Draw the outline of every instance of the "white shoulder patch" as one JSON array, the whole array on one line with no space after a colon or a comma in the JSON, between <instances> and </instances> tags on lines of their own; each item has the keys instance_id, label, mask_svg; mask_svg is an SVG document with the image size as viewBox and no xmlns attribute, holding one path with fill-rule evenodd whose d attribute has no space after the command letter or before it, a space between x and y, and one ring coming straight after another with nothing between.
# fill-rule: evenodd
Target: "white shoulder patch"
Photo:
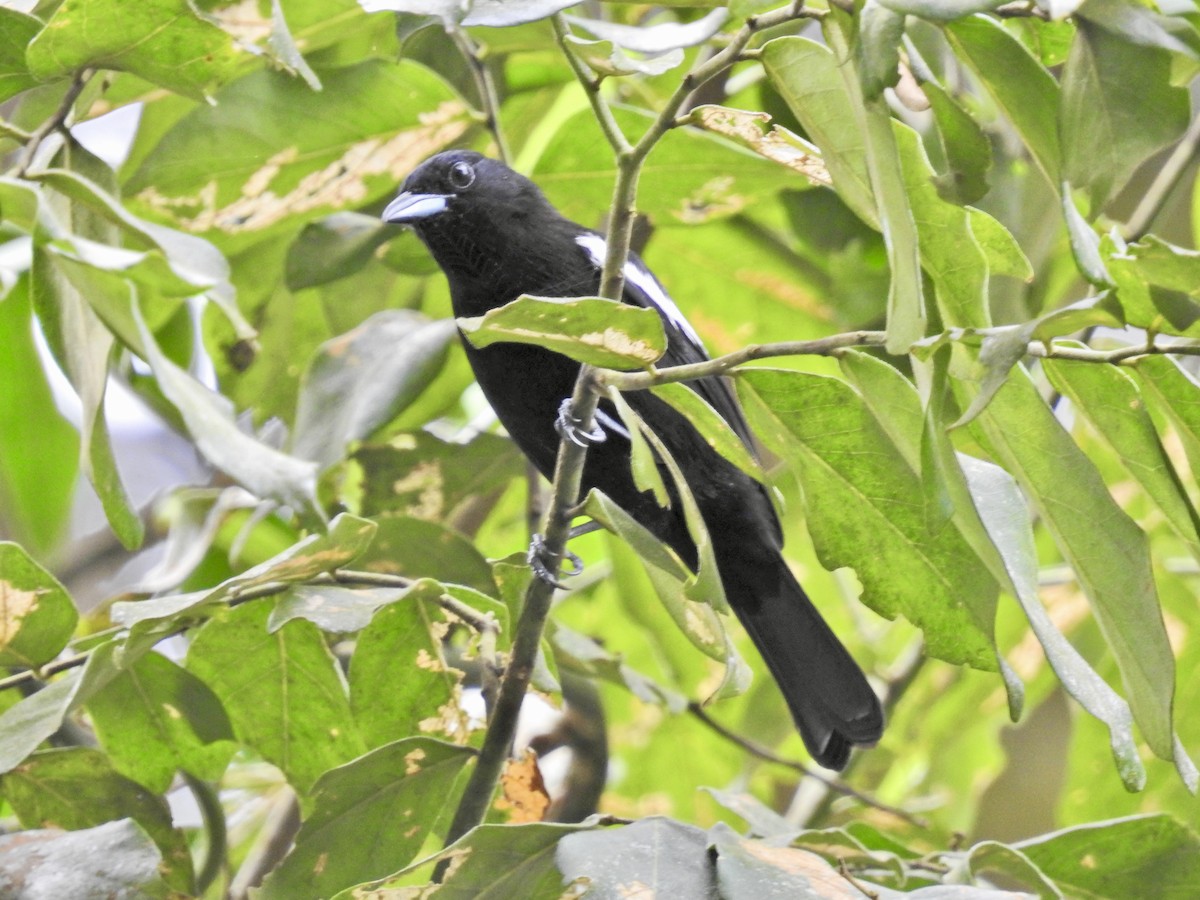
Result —
<instances>
[{"instance_id":1,"label":"white shoulder patch","mask_svg":"<svg viewBox=\"0 0 1200 900\"><path fill-rule=\"evenodd\" d=\"M643 266L628 259L622 272L625 280L640 289L669 321L673 324L698 347L703 348L703 343L691 325L651 272ZM606 240L600 236L588 232L575 237L576 242L585 252L597 268L603 269L606 252Z\"/></svg>"}]
</instances>

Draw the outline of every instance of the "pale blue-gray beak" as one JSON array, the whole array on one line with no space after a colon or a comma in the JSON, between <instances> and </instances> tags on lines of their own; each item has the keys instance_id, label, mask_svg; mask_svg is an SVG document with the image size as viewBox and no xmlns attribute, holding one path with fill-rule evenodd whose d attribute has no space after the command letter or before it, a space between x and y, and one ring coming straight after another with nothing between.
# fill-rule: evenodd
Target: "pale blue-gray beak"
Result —
<instances>
[{"instance_id":1,"label":"pale blue-gray beak","mask_svg":"<svg viewBox=\"0 0 1200 900\"><path fill-rule=\"evenodd\" d=\"M405 192L400 194L386 206L381 216L384 222L392 224L410 223L440 214L448 208L449 196L438 194L420 194Z\"/></svg>"}]
</instances>

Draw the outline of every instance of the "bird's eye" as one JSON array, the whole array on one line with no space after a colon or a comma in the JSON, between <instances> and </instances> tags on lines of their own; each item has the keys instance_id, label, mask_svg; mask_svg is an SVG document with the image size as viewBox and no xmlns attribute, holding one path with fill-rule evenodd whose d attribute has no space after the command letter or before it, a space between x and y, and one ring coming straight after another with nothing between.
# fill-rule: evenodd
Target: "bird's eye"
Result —
<instances>
[{"instance_id":1,"label":"bird's eye","mask_svg":"<svg viewBox=\"0 0 1200 900\"><path fill-rule=\"evenodd\" d=\"M468 188L475 180L475 172L472 166L468 163L464 161L458 161L451 166L448 175L448 179L451 186L458 190L462 190Z\"/></svg>"}]
</instances>

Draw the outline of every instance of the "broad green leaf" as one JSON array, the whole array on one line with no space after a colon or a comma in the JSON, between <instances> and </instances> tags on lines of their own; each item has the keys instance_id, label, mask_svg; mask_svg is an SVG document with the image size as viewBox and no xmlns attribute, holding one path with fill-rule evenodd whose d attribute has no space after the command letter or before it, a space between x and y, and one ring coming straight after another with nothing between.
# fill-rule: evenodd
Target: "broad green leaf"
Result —
<instances>
[{"instance_id":1,"label":"broad green leaf","mask_svg":"<svg viewBox=\"0 0 1200 900\"><path fill-rule=\"evenodd\" d=\"M38 84L40 79L30 73L26 59L26 48L43 26L40 20L23 12L5 7L0 7L0 103Z\"/></svg>"},{"instance_id":2,"label":"broad green leaf","mask_svg":"<svg viewBox=\"0 0 1200 900\"><path fill-rule=\"evenodd\" d=\"M460 706L462 673L448 666L443 653L443 638L449 627L448 618L438 603L444 588L430 579L422 579L404 597L380 610L358 637L350 666L350 698L354 717L368 748L375 748L406 737L422 734L462 740L467 734L466 714Z\"/></svg>"},{"instance_id":3,"label":"broad green leaf","mask_svg":"<svg viewBox=\"0 0 1200 900\"><path fill-rule=\"evenodd\" d=\"M866 0L858 11L856 40L854 41L855 61L860 73L863 95L869 102L878 99L885 88L894 87L899 79L900 49L904 32L905 16L895 11L879 0Z\"/></svg>"},{"instance_id":4,"label":"broad green leaf","mask_svg":"<svg viewBox=\"0 0 1200 900\"><path fill-rule=\"evenodd\" d=\"M11 535L37 553L48 552L60 538L70 512L78 470L79 436L57 409L33 336L28 278L22 277L0 302L0 384L5 386L0 392L0 508Z\"/></svg>"},{"instance_id":5,"label":"broad green leaf","mask_svg":"<svg viewBox=\"0 0 1200 900\"><path fill-rule=\"evenodd\" d=\"M376 217L353 212L339 212L308 224L288 248L285 277L287 286L292 292L328 283L357 271L369 263L378 247L397 236L395 230ZM414 232L406 231L412 241L416 241Z\"/></svg>"},{"instance_id":6,"label":"broad green leaf","mask_svg":"<svg viewBox=\"0 0 1200 900\"><path fill-rule=\"evenodd\" d=\"M1079 211L1073 198L1070 184L1064 182L1061 186L1060 196L1072 254L1081 275L1090 283L1101 289L1116 286L1106 267L1101 251L1101 242L1100 237Z\"/></svg>"},{"instance_id":7,"label":"broad green leaf","mask_svg":"<svg viewBox=\"0 0 1200 900\"><path fill-rule=\"evenodd\" d=\"M1135 380L1117 367L1065 360L1047 359L1043 363L1047 376L1058 391L1071 400L1078 412L1086 418L1120 457L1127 471L1153 499L1179 537L1188 544L1193 554L1200 558L1200 517L1190 501L1180 477L1160 441Z\"/></svg>"},{"instance_id":8,"label":"broad green leaf","mask_svg":"<svg viewBox=\"0 0 1200 900\"><path fill-rule=\"evenodd\" d=\"M939 310L944 324L955 327L982 328L991 324L987 290L989 273L987 256L975 240L972 228L973 218L962 206L945 201L937 192L935 176L917 134L905 125L896 122L893 130L902 170L903 185L920 240L919 251L924 270L933 282Z\"/></svg>"},{"instance_id":9,"label":"broad green leaf","mask_svg":"<svg viewBox=\"0 0 1200 900\"><path fill-rule=\"evenodd\" d=\"M715 889L706 833L697 827L660 816L651 816L619 828L580 832L563 836L554 855L564 883L584 878L589 890L601 895L619 896L627 885L635 884L649 896L710 897L719 895Z\"/></svg>"},{"instance_id":10,"label":"broad green leaf","mask_svg":"<svg viewBox=\"0 0 1200 900\"><path fill-rule=\"evenodd\" d=\"M1062 177L1076 188L1087 190L1092 218L1096 217L1147 157L1180 137L1188 125L1190 110L1187 88L1171 84L1171 52L1130 42L1126 34L1115 34L1081 16L1076 22L1076 35L1062 76L1060 130L1064 156Z\"/></svg>"},{"instance_id":11,"label":"broad green leaf","mask_svg":"<svg viewBox=\"0 0 1200 900\"><path fill-rule=\"evenodd\" d=\"M169 900L178 895L163 878L161 853L147 833L131 819L122 819L79 831L64 832L56 828L27 830L0 836L0 884L10 883L17 877L23 890L34 895L83 897L89 894L118 897L126 893L149 900Z\"/></svg>"},{"instance_id":12,"label":"broad green leaf","mask_svg":"<svg viewBox=\"0 0 1200 900\"><path fill-rule=\"evenodd\" d=\"M556 862L556 847L565 836L592 829L597 826L541 823L516 825L485 824L473 829L449 847L432 857L423 859L391 878L349 889L334 896L333 900L356 900L373 895L388 899L393 891L410 892L412 883L428 880L434 864L443 859L460 862L449 867L443 882L436 890L446 900L478 900L482 898L537 900L544 898L561 898L568 887Z\"/></svg>"},{"instance_id":13,"label":"broad green leaf","mask_svg":"<svg viewBox=\"0 0 1200 900\"><path fill-rule=\"evenodd\" d=\"M715 451L752 478L760 482L764 480L762 468L750 450L727 422L695 391L683 384L666 384L652 387L651 391L685 416Z\"/></svg>"},{"instance_id":14,"label":"broad green leaf","mask_svg":"<svg viewBox=\"0 0 1200 900\"><path fill-rule=\"evenodd\" d=\"M561 10L574 5L579 0L470 0L464 3L460 0L359 0L361 6L368 12L388 10L425 16L436 16L446 21L471 26L506 27L535 21L548 17Z\"/></svg>"},{"instance_id":15,"label":"broad green leaf","mask_svg":"<svg viewBox=\"0 0 1200 900\"><path fill-rule=\"evenodd\" d=\"M1144 47L1161 49L1195 58L1200 52L1200 35L1182 10L1171 10L1167 16L1168 6L1160 7L1163 12L1134 3L1127 3L1120 0L1089 0L1078 7L1081 20L1098 25L1128 43Z\"/></svg>"},{"instance_id":16,"label":"broad green leaf","mask_svg":"<svg viewBox=\"0 0 1200 900\"><path fill-rule=\"evenodd\" d=\"M515 342L544 347L585 363L606 368L625 369L648 366L658 360L666 350L666 340L661 317L655 310L617 303L596 296L565 300L536 297L527 295L478 317L457 319L458 325L466 337L474 346L482 348L498 342Z\"/></svg>"},{"instance_id":17,"label":"broad green leaf","mask_svg":"<svg viewBox=\"0 0 1200 900\"><path fill-rule=\"evenodd\" d=\"M112 642L107 642L92 650L87 660L81 668L73 670L0 713L0 774L10 771L17 766L58 730L69 713L81 705L117 675L120 670L114 659L117 646ZM125 663L133 662L127 653Z\"/></svg>"},{"instance_id":18,"label":"broad green leaf","mask_svg":"<svg viewBox=\"0 0 1200 900\"><path fill-rule=\"evenodd\" d=\"M939 195L945 200L962 205L976 202L986 195L990 187L987 181L987 175L992 165L991 145L981 126L959 102L935 82L922 82L921 87L930 104L937 127L937 137L946 161L946 171L938 173L935 180ZM972 215L986 215L976 210L970 210Z\"/></svg>"},{"instance_id":19,"label":"broad green leaf","mask_svg":"<svg viewBox=\"0 0 1200 900\"><path fill-rule=\"evenodd\" d=\"M73 634L78 617L73 601L63 586L18 545L10 542L0 542L0 666L38 667L56 657Z\"/></svg>"},{"instance_id":20,"label":"broad green leaf","mask_svg":"<svg viewBox=\"0 0 1200 900\"><path fill-rule=\"evenodd\" d=\"M304 58L287 23L280 0L272 0L272 24L271 33L267 41L267 45L277 62L289 72L302 78L313 91L320 91L322 86L319 78Z\"/></svg>"},{"instance_id":21,"label":"broad green leaf","mask_svg":"<svg viewBox=\"0 0 1200 900\"><path fill-rule=\"evenodd\" d=\"M882 5L898 13L915 16L932 21L953 21L973 14L992 10L1004 4L1004 0L878 0Z\"/></svg>"},{"instance_id":22,"label":"broad green leaf","mask_svg":"<svg viewBox=\"0 0 1200 900\"><path fill-rule=\"evenodd\" d=\"M389 192L423 159L461 137L471 127L466 106L439 76L413 62L372 60L320 73L325 90L315 94L305 84L282 73L259 71L235 80L216 94L217 105L198 107L178 121L145 158L126 186L138 202L189 231L253 234L283 222L293 225L348 206L358 207Z\"/></svg>"},{"instance_id":23,"label":"broad green leaf","mask_svg":"<svg viewBox=\"0 0 1200 900\"><path fill-rule=\"evenodd\" d=\"M640 184L653 186L653 190L643 190L638 197L638 210L661 226L702 224L732 216L762 199L775 196L787 183L787 172L757 154L697 128L672 128L655 146L640 171ZM591 109L583 109L562 122L540 154L530 174L551 201L568 219L596 226L611 203L616 166L611 148L601 133ZM635 138L653 124L650 113L622 105L612 111L623 132Z\"/></svg>"},{"instance_id":24,"label":"broad green leaf","mask_svg":"<svg viewBox=\"0 0 1200 900\"><path fill-rule=\"evenodd\" d=\"M314 624L295 618L273 633L266 630L272 603L261 600L221 610L195 633L187 657L187 669L207 684L225 707L238 740L281 769L292 785L304 796L322 773L361 754L365 747L352 719L344 680L338 664Z\"/></svg>"},{"instance_id":25,"label":"broad green leaf","mask_svg":"<svg viewBox=\"0 0 1200 900\"><path fill-rule=\"evenodd\" d=\"M571 33L566 39L578 59L599 76L609 77L637 74L648 76L660 75L683 64L685 57L683 50L678 48L647 56L632 56L610 40L587 40Z\"/></svg>"},{"instance_id":26,"label":"broad green leaf","mask_svg":"<svg viewBox=\"0 0 1200 900\"><path fill-rule=\"evenodd\" d=\"M920 480L855 391L836 379L766 368L740 371L738 382L757 433L795 466L804 488L806 519L822 564L827 568L853 567L864 587L862 601L888 619L901 614L924 631L930 654L948 661L986 670L997 669L991 622L981 611L993 608L996 584L980 577L979 561L955 528L929 530Z\"/></svg>"},{"instance_id":27,"label":"broad green leaf","mask_svg":"<svg viewBox=\"0 0 1200 900\"><path fill-rule=\"evenodd\" d=\"M86 829L114 820L128 818L137 822L155 842L162 854L166 878L178 890L190 891L192 883L191 858L181 831L174 830L167 802L116 771L105 754L96 749L74 747L38 752L16 769L0 777L0 790L16 812L22 824L28 827L56 827L68 830Z\"/></svg>"},{"instance_id":28,"label":"broad green leaf","mask_svg":"<svg viewBox=\"0 0 1200 900\"><path fill-rule=\"evenodd\" d=\"M1162 356L1146 356L1137 361L1136 370L1141 387L1154 399L1158 408L1166 412L1175 428L1191 466L1193 472L1200 471L1200 384L1174 359Z\"/></svg>"},{"instance_id":29,"label":"broad green leaf","mask_svg":"<svg viewBox=\"0 0 1200 900\"><path fill-rule=\"evenodd\" d=\"M610 388L608 395L629 434L630 450L630 467L635 486L639 491L652 493L659 506L666 508L671 506L671 498L657 460L639 425L640 419L617 389Z\"/></svg>"},{"instance_id":30,"label":"broad green leaf","mask_svg":"<svg viewBox=\"0 0 1200 900\"><path fill-rule=\"evenodd\" d=\"M1055 417L1023 369L1018 369L972 424L1001 465L1017 478L1075 573L1117 662L1135 719L1153 750L1161 758L1172 759L1174 754L1171 714L1174 685L1174 661L1158 602L1145 533L1118 507L1096 470Z\"/></svg>"},{"instance_id":31,"label":"broad green leaf","mask_svg":"<svg viewBox=\"0 0 1200 900\"><path fill-rule=\"evenodd\" d=\"M300 458L314 461L323 469L340 460L351 443L364 439L397 416L424 390L442 365L455 330L452 319L433 320L410 310L390 310L375 314L354 330L323 344L302 374L291 452Z\"/></svg>"},{"instance_id":32,"label":"broad green leaf","mask_svg":"<svg viewBox=\"0 0 1200 900\"><path fill-rule=\"evenodd\" d=\"M1005 882L1014 882L1018 885L1037 891L1037 896L1046 900L1061 900L1064 896L1057 886L1025 855L1012 846L995 841L985 841L973 846L966 854L966 863L973 875L982 880L987 878L986 873L998 873Z\"/></svg>"},{"instance_id":33,"label":"broad green leaf","mask_svg":"<svg viewBox=\"0 0 1200 900\"><path fill-rule=\"evenodd\" d=\"M754 112L715 105L705 104L691 109L685 117L688 123L728 138L766 158L795 170L816 184L832 185L829 173L826 169L819 150L807 140L778 124L770 124L771 116L765 112Z\"/></svg>"},{"instance_id":34,"label":"broad green leaf","mask_svg":"<svg viewBox=\"0 0 1200 900\"><path fill-rule=\"evenodd\" d=\"M376 529L375 523L347 514L341 514L330 523L328 533L310 535L277 555L229 579L212 589L133 602L125 601L114 603L109 613L114 622L141 633L212 613L221 605L254 588L269 584L304 582L350 563L360 556L370 544Z\"/></svg>"},{"instance_id":35,"label":"broad green leaf","mask_svg":"<svg viewBox=\"0 0 1200 900\"><path fill-rule=\"evenodd\" d=\"M990 272L997 275L1007 275L1027 282L1032 280L1034 275L1031 263L1011 232L994 217L978 209L968 208L972 234L976 241L987 256Z\"/></svg>"},{"instance_id":36,"label":"broad green leaf","mask_svg":"<svg viewBox=\"0 0 1200 900\"><path fill-rule=\"evenodd\" d=\"M353 587L340 585L321 584L317 585L294 585L278 597L267 625L268 631L273 632L291 620L299 618L308 620L325 632L336 634L351 634L359 632L369 624L378 610L400 599L416 586L388 588Z\"/></svg>"},{"instance_id":37,"label":"broad green leaf","mask_svg":"<svg viewBox=\"0 0 1200 900\"><path fill-rule=\"evenodd\" d=\"M489 595L497 593L489 564L471 542L451 528L437 522L416 518L386 516L380 518L371 544L356 561L356 567L372 572L404 576L416 579L425 577L436 578L443 582L462 584Z\"/></svg>"},{"instance_id":38,"label":"broad green leaf","mask_svg":"<svg viewBox=\"0 0 1200 900\"><path fill-rule=\"evenodd\" d=\"M363 515L395 514L453 524L469 513L482 498L496 497L525 473L525 462L511 440L483 432L466 444L441 441L426 431L394 435L386 444L367 444L355 451L351 458L361 472Z\"/></svg>"},{"instance_id":39,"label":"broad green leaf","mask_svg":"<svg viewBox=\"0 0 1200 900\"><path fill-rule=\"evenodd\" d=\"M958 58L972 70L992 98L1013 124L1051 185L1057 189L1060 182L1061 153L1058 126L1059 88L1053 77L1020 41L995 20L981 14L948 22L944 30Z\"/></svg>"},{"instance_id":40,"label":"broad green leaf","mask_svg":"<svg viewBox=\"0 0 1200 900\"><path fill-rule=\"evenodd\" d=\"M414 738L390 743L322 776L313 789L312 812L297 833L294 848L265 882L259 894L265 900L320 900L359 882L390 875L410 863L430 837L444 834L454 810L460 776L475 751L425 738Z\"/></svg>"},{"instance_id":41,"label":"broad green leaf","mask_svg":"<svg viewBox=\"0 0 1200 900\"><path fill-rule=\"evenodd\" d=\"M67 0L55 10L46 26L30 44L26 56L31 72L40 79L62 77L89 67L127 70L151 82L197 99L207 96L230 75L240 59L232 38L205 18L187 0L142 0L132 7L120 0Z\"/></svg>"},{"instance_id":42,"label":"broad green leaf","mask_svg":"<svg viewBox=\"0 0 1200 900\"><path fill-rule=\"evenodd\" d=\"M762 48L762 62L773 84L819 149L836 191L851 209L864 221L878 229L879 223L862 131L856 118L846 115L856 103L861 104L839 72L837 60L827 48L807 38L787 37L770 41Z\"/></svg>"},{"instance_id":43,"label":"broad green leaf","mask_svg":"<svg viewBox=\"0 0 1200 900\"><path fill-rule=\"evenodd\" d=\"M836 69L846 82L851 102L850 108L865 139L866 161L891 271L887 311L888 352L902 353L925 335L926 313L921 270L921 249L913 211L906 193L905 178L891 114L882 95L872 98L859 96L856 80L862 77L848 62L842 62ZM837 59L846 61L850 55L852 27L848 15L834 7L822 22L824 35Z\"/></svg>"},{"instance_id":44,"label":"broad green leaf","mask_svg":"<svg viewBox=\"0 0 1200 900\"><path fill-rule=\"evenodd\" d=\"M218 781L234 751L233 734L226 712L211 691L193 675L160 654L151 651L124 670L85 704L100 742L118 772L160 794L166 791L178 770L205 780Z\"/></svg>"},{"instance_id":45,"label":"broad green leaf","mask_svg":"<svg viewBox=\"0 0 1200 900\"><path fill-rule=\"evenodd\" d=\"M800 847L768 845L740 836L722 821L708 830L708 851L714 870L716 894L722 897L757 897L784 896L801 898L829 896L836 896L836 889L829 888L841 877L834 865L809 850Z\"/></svg>"},{"instance_id":46,"label":"broad green leaf","mask_svg":"<svg viewBox=\"0 0 1200 900\"><path fill-rule=\"evenodd\" d=\"M85 299L55 266L52 254L35 246L31 274L31 297L49 346L80 397L82 421L80 427L80 468L93 484L111 526L123 544L130 548L140 546L145 527L133 508L117 470L104 413L104 401L108 378L109 360L115 341Z\"/></svg>"},{"instance_id":47,"label":"broad green leaf","mask_svg":"<svg viewBox=\"0 0 1200 900\"><path fill-rule=\"evenodd\" d=\"M711 658L720 661L725 659L727 640L721 620L711 607L686 595L683 585L696 577L673 551L662 543L644 527L601 493L593 491L588 494L583 507L584 513L626 541L642 560L659 599L676 624L695 646Z\"/></svg>"},{"instance_id":48,"label":"broad green leaf","mask_svg":"<svg viewBox=\"0 0 1200 900\"><path fill-rule=\"evenodd\" d=\"M1200 879L1200 841L1195 832L1167 814L1153 814L1086 824L1017 843L1015 847L1031 860L1070 897L1150 897L1187 896Z\"/></svg>"},{"instance_id":49,"label":"broad green leaf","mask_svg":"<svg viewBox=\"0 0 1200 900\"><path fill-rule=\"evenodd\" d=\"M728 11L724 9L715 9L706 15L686 23L669 22L647 25L627 25L596 19L587 19L572 15L565 15L567 21L603 40L610 41L624 49L640 53L655 54L674 49L690 47L704 43L719 31L728 17Z\"/></svg>"},{"instance_id":50,"label":"broad green leaf","mask_svg":"<svg viewBox=\"0 0 1200 900\"><path fill-rule=\"evenodd\" d=\"M289 505L303 516L320 519L315 493L317 468L316 464L276 450L243 431L236 423L234 407L225 397L210 390L164 355L146 325L134 298L131 309L139 328L142 345L148 362L164 395L180 413L197 448L211 463L260 498L274 500Z\"/></svg>"},{"instance_id":51,"label":"broad green leaf","mask_svg":"<svg viewBox=\"0 0 1200 900\"><path fill-rule=\"evenodd\" d=\"M560 669L566 668L595 679L601 679L624 687L643 702L663 705L676 714L682 712L687 708L687 697L658 683L627 665L620 657L609 652L596 641L552 619L548 622L547 633Z\"/></svg>"}]
</instances>

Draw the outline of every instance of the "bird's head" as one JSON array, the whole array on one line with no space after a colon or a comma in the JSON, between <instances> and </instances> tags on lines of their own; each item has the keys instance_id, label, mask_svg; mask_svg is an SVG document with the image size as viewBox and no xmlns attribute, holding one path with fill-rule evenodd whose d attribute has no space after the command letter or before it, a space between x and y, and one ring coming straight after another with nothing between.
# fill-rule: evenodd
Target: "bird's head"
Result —
<instances>
[{"instance_id":1,"label":"bird's head","mask_svg":"<svg viewBox=\"0 0 1200 900\"><path fill-rule=\"evenodd\" d=\"M502 260L508 243L530 220L553 221L560 218L534 183L499 161L470 150L449 150L427 159L406 178L397 196L383 209L382 218L386 223L410 225L428 246L448 274L482 275L478 270L486 259Z\"/></svg>"}]
</instances>

